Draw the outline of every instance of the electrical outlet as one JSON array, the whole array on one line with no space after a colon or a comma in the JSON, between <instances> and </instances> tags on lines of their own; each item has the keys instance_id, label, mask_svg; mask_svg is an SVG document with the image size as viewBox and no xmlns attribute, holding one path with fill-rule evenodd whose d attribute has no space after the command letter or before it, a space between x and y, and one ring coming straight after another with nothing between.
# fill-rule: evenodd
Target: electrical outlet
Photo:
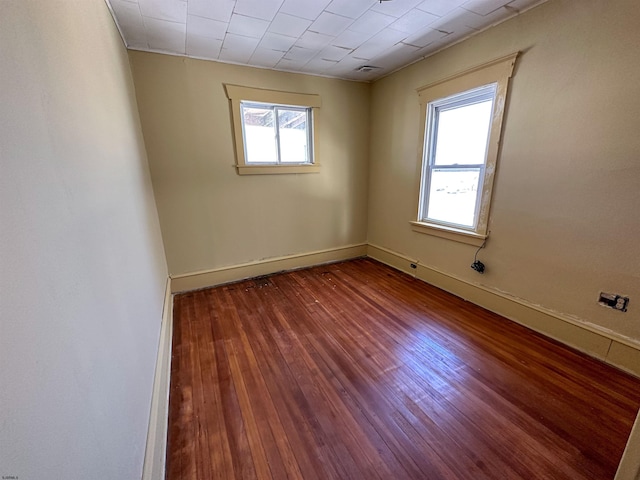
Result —
<instances>
[{"instance_id":1,"label":"electrical outlet","mask_svg":"<svg viewBox=\"0 0 640 480\"><path fill-rule=\"evenodd\" d=\"M624 296L616 294L612 294L601 292L599 298L598 303L603 306L607 307L624 312L626 312L629 301L629 297Z\"/></svg>"}]
</instances>

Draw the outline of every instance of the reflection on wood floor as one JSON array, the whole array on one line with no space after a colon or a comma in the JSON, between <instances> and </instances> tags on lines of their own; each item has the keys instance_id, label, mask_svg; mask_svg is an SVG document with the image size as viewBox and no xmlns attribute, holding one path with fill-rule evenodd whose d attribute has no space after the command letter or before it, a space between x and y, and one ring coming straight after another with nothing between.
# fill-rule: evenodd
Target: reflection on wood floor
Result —
<instances>
[{"instance_id":1,"label":"reflection on wood floor","mask_svg":"<svg viewBox=\"0 0 640 480\"><path fill-rule=\"evenodd\" d=\"M319 479L473 479L612 479L640 403L640 381L501 317L369 259L357 259L179 295L175 300L167 479Z\"/></svg>"}]
</instances>

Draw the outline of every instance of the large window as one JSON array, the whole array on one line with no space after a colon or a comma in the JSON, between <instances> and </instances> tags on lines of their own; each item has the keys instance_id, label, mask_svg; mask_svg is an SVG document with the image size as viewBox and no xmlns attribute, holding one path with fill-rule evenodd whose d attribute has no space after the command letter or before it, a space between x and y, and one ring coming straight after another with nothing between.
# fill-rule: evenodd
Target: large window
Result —
<instances>
[{"instance_id":1,"label":"large window","mask_svg":"<svg viewBox=\"0 0 640 480\"><path fill-rule=\"evenodd\" d=\"M503 114L508 85L517 53L422 88L418 90L422 106L422 137L421 160L422 164L417 221L411 222L415 231L478 245L487 238L490 201L498 153Z\"/></svg>"},{"instance_id":2,"label":"large window","mask_svg":"<svg viewBox=\"0 0 640 480\"><path fill-rule=\"evenodd\" d=\"M439 223L473 231L477 224L486 160L487 146L491 125L491 121L496 85L492 84L448 97L428 104L428 115L424 164L425 168L422 192L421 211L421 220Z\"/></svg>"},{"instance_id":3,"label":"large window","mask_svg":"<svg viewBox=\"0 0 640 480\"><path fill-rule=\"evenodd\" d=\"M317 147L315 143L317 110L320 106L320 99L319 95L283 92L230 85L226 85L227 96L231 101L236 157L236 165L239 174L315 173L319 171L318 154Z\"/></svg>"}]
</instances>

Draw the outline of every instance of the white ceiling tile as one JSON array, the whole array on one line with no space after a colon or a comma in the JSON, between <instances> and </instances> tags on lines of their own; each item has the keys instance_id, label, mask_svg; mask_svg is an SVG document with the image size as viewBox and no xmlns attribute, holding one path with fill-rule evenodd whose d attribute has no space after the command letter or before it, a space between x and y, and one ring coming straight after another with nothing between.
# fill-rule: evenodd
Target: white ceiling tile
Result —
<instances>
[{"instance_id":1,"label":"white ceiling tile","mask_svg":"<svg viewBox=\"0 0 640 480\"><path fill-rule=\"evenodd\" d=\"M235 0L188 0L188 13L194 15L213 19L226 22L230 20L233 10L235 4Z\"/></svg>"},{"instance_id":2,"label":"white ceiling tile","mask_svg":"<svg viewBox=\"0 0 640 480\"><path fill-rule=\"evenodd\" d=\"M436 21L439 17L421 10L413 9L397 20L388 26L389 28L411 34L422 30L429 25Z\"/></svg>"},{"instance_id":3,"label":"white ceiling tile","mask_svg":"<svg viewBox=\"0 0 640 480\"><path fill-rule=\"evenodd\" d=\"M355 49L356 48L372 37L375 32L355 32L348 29L334 39L331 43L332 45L351 49Z\"/></svg>"},{"instance_id":4,"label":"white ceiling tile","mask_svg":"<svg viewBox=\"0 0 640 480\"><path fill-rule=\"evenodd\" d=\"M261 66L271 68L275 67L282 58L284 52L280 51L276 51L259 46L253 53L249 61L251 65Z\"/></svg>"},{"instance_id":5,"label":"white ceiling tile","mask_svg":"<svg viewBox=\"0 0 640 480\"><path fill-rule=\"evenodd\" d=\"M117 22L125 39L127 46L131 48L142 49L149 49L142 16L138 4L126 1L118 0L111 0L111 5L117 18Z\"/></svg>"},{"instance_id":6,"label":"white ceiling tile","mask_svg":"<svg viewBox=\"0 0 640 480\"><path fill-rule=\"evenodd\" d=\"M131 24L125 23L119 23L122 33L126 40L128 48L137 49L142 49L144 50L149 48L147 38L144 27L141 28L137 26ZM142 20L139 21L142 23Z\"/></svg>"},{"instance_id":7,"label":"white ceiling tile","mask_svg":"<svg viewBox=\"0 0 640 480\"><path fill-rule=\"evenodd\" d=\"M437 41L433 42L417 51L417 54L419 58L425 57L432 54L441 49L443 45L447 44L447 40Z\"/></svg>"},{"instance_id":8,"label":"white ceiling tile","mask_svg":"<svg viewBox=\"0 0 640 480\"><path fill-rule=\"evenodd\" d=\"M142 15L146 17L174 22L185 23L187 14L187 2L182 0L140 0L139 4Z\"/></svg>"},{"instance_id":9,"label":"white ceiling tile","mask_svg":"<svg viewBox=\"0 0 640 480\"><path fill-rule=\"evenodd\" d=\"M110 3L117 18L118 24L127 23L132 23L142 21L140 9L138 4L127 1L119 0L110 0Z\"/></svg>"},{"instance_id":10,"label":"white ceiling tile","mask_svg":"<svg viewBox=\"0 0 640 480\"><path fill-rule=\"evenodd\" d=\"M278 34L267 32L262 39L259 44L259 49L267 49L274 50L282 52L287 52L293 45L296 40L295 38Z\"/></svg>"},{"instance_id":11,"label":"white ceiling tile","mask_svg":"<svg viewBox=\"0 0 640 480\"><path fill-rule=\"evenodd\" d=\"M416 53L420 49L417 47L400 43L395 45L381 53L381 54L372 60L373 65L382 67L391 70L398 68L411 62L416 59Z\"/></svg>"},{"instance_id":12,"label":"white ceiling tile","mask_svg":"<svg viewBox=\"0 0 640 480\"><path fill-rule=\"evenodd\" d=\"M333 61L319 58L315 58L304 65L301 69L304 72L312 72L322 74L329 74L330 69L336 65L337 61Z\"/></svg>"},{"instance_id":13,"label":"white ceiling tile","mask_svg":"<svg viewBox=\"0 0 640 480\"><path fill-rule=\"evenodd\" d=\"M270 21L273 19L284 1L285 0L237 0L236 5L234 9L234 13Z\"/></svg>"},{"instance_id":14,"label":"white ceiling tile","mask_svg":"<svg viewBox=\"0 0 640 480\"><path fill-rule=\"evenodd\" d=\"M418 5L417 8L432 14L440 16L444 16L445 15L466 2L468 0L426 0Z\"/></svg>"},{"instance_id":15,"label":"white ceiling tile","mask_svg":"<svg viewBox=\"0 0 640 480\"><path fill-rule=\"evenodd\" d=\"M282 13L278 13L269 26L268 31L297 38L303 34L312 23L312 21L305 19Z\"/></svg>"},{"instance_id":16,"label":"white ceiling tile","mask_svg":"<svg viewBox=\"0 0 640 480\"><path fill-rule=\"evenodd\" d=\"M327 12L322 12L309 28L309 30L315 32L332 36L336 36L346 29L353 21L353 19L339 15Z\"/></svg>"},{"instance_id":17,"label":"white ceiling tile","mask_svg":"<svg viewBox=\"0 0 640 480\"><path fill-rule=\"evenodd\" d=\"M297 72L301 72L306 62L301 63L284 58L282 58L274 68L281 71Z\"/></svg>"},{"instance_id":18,"label":"white ceiling tile","mask_svg":"<svg viewBox=\"0 0 640 480\"><path fill-rule=\"evenodd\" d=\"M254 18L236 14L234 13L231 18L227 31L233 34L256 38L261 38L264 34L269 26L269 22Z\"/></svg>"},{"instance_id":19,"label":"white ceiling tile","mask_svg":"<svg viewBox=\"0 0 640 480\"><path fill-rule=\"evenodd\" d=\"M316 50L313 50L297 46L294 45L288 52L284 55L283 60L287 60L297 62L301 62L306 63L313 58L316 54Z\"/></svg>"},{"instance_id":20,"label":"white ceiling tile","mask_svg":"<svg viewBox=\"0 0 640 480\"><path fill-rule=\"evenodd\" d=\"M395 17L393 17L372 11L368 11L357 19L348 29L356 32L376 34L376 33L396 20Z\"/></svg>"},{"instance_id":21,"label":"white ceiling tile","mask_svg":"<svg viewBox=\"0 0 640 480\"><path fill-rule=\"evenodd\" d=\"M210 37L192 34L188 32L187 34L186 49L186 54L195 57L211 59L217 59L224 41Z\"/></svg>"},{"instance_id":22,"label":"white ceiling tile","mask_svg":"<svg viewBox=\"0 0 640 480\"><path fill-rule=\"evenodd\" d=\"M373 58L405 38L406 33L395 30L387 29L381 31L352 52L351 56L354 58L360 58L368 60Z\"/></svg>"},{"instance_id":23,"label":"white ceiling tile","mask_svg":"<svg viewBox=\"0 0 640 480\"><path fill-rule=\"evenodd\" d=\"M466 10L470 11L483 16L488 14L500 8L509 2L509 0L471 0L461 6Z\"/></svg>"},{"instance_id":24,"label":"white ceiling tile","mask_svg":"<svg viewBox=\"0 0 640 480\"><path fill-rule=\"evenodd\" d=\"M381 3L377 0L108 0L127 46L132 48L208 58L292 71L325 74L364 81L374 79L461 40L547 0L395 0ZM367 73L355 72L361 64L377 64L384 68Z\"/></svg>"},{"instance_id":25,"label":"white ceiling tile","mask_svg":"<svg viewBox=\"0 0 640 480\"><path fill-rule=\"evenodd\" d=\"M325 9L326 11L353 19L359 18L361 16L369 9L376 4L376 0L333 0Z\"/></svg>"},{"instance_id":26,"label":"white ceiling tile","mask_svg":"<svg viewBox=\"0 0 640 480\"><path fill-rule=\"evenodd\" d=\"M450 45L478 33L478 30L466 26L457 29L452 33L448 35L444 38L438 41L440 43L444 40L446 40L446 44Z\"/></svg>"},{"instance_id":27,"label":"white ceiling tile","mask_svg":"<svg viewBox=\"0 0 640 480\"><path fill-rule=\"evenodd\" d=\"M186 25L183 23L171 22L147 17L143 17L145 29L147 34L147 38L150 49L168 52L172 53L185 54L186 32Z\"/></svg>"},{"instance_id":28,"label":"white ceiling tile","mask_svg":"<svg viewBox=\"0 0 640 480\"><path fill-rule=\"evenodd\" d=\"M418 5L424 1L422 0L394 0L396 1L385 2L381 2L375 3L371 10L398 18L402 16L411 10Z\"/></svg>"},{"instance_id":29,"label":"white ceiling tile","mask_svg":"<svg viewBox=\"0 0 640 480\"><path fill-rule=\"evenodd\" d=\"M296 46L308 49L313 49L317 50L321 49L332 41L335 37L309 31L306 31L295 43Z\"/></svg>"},{"instance_id":30,"label":"white ceiling tile","mask_svg":"<svg viewBox=\"0 0 640 480\"><path fill-rule=\"evenodd\" d=\"M508 5L509 8L515 10L513 13L519 13L525 11L533 6L544 2L545 0L542 2L539 0L512 0Z\"/></svg>"},{"instance_id":31,"label":"white ceiling tile","mask_svg":"<svg viewBox=\"0 0 640 480\"><path fill-rule=\"evenodd\" d=\"M428 28L426 30L412 36L406 38L403 43L420 47L424 47L431 44L444 38L447 34L441 31Z\"/></svg>"},{"instance_id":32,"label":"white ceiling tile","mask_svg":"<svg viewBox=\"0 0 640 480\"><path fill-rule=\"evenodd\" d=\"M357 59L350 56L347 56L337 63L332 67L331 66L331 71L345 73L354 71L361 66L365 64L361 59Z\"/></svg>"},{"instance_id":33,"label":"white ceiling tile","mask_svg":"<svg viewBox=\"0 0 640 480\"><path fill-rule=\"evenodd\" d=\"M190 35L194 35L214 38L216 39L223 40L227 30L227 23L202 17L192 15L188 15L187 20L187 33Z\"/></svg>"},{"instance_id":34,"label":"white ceiling tile","mask_svg":"<svg viewBox=\"0 0 640 480\"><path fill-rule=\"evenodd\" d=\"M309 20L315 20L330 2L332 0L285 0L280 9L280 13L284 13Z\"/></svg>"},{"instance_id":35,"label":"white ceiling tile","mask_svg":"<svg viewBox=\"0 0 640 480\"><path fill-rule=\"evenodd\" d=\"M483 29L489 26L500 22L516 14L512 10L508 9L503 6L486 15L482 16L474 13L473 16L465 18L465 25L474 29L479 30Z\"/></svg>"},{"instance_id":36,"label":"white ceiling tile","mask_svg":"<svg viewBox=\"0 0 640 480\"><path fill-rule=\"evenodd\" d=\"M258 45L259 39L238 35L231 33L227 33L220 52L219 59L239 63L247 63Z\"/></svg>"},{"instance_id":37,"label":"white ceiling tile","mask_svg":"<svg viewBox=\"0 0 640 480\"><path fill-rule=\"evenodd\" d=\"M462 30L471 25L481 24L485 21L482 16L466 10L459 8L432 23L429 27L435 29L451 33L459 31L457 30Z\"/></svg>"},{"instance_id":38,"label":"white ceiling tile","mask_svg":"<svg viewBox=\"0 0 640 480\"><path fill-rule=\"evenodd\" d=\"M321 50L317 57L318 58L328 60L339 61L352 52L352 49L330 45Z\"/></svg>"}]
</instances>

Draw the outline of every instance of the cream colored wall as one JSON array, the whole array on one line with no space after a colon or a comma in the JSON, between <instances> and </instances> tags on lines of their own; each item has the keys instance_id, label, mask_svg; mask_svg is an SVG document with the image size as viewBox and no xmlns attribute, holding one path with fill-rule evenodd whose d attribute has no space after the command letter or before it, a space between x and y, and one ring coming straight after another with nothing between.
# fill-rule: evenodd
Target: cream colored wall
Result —
<instances>
[{"instance_id":1,"label":"cream colored wall","mask_svg":"<svg viewBox=\"0 0 640 480\"><path fill-rule=\"evenodd\" d=\"M170 273L179 274L228 266L269 258L315 251L364 242L367 228L367 175L369 124L369 85L359 83L132 51L130 59ZM240 176L236 173L229 102L224 89L225 83L302 93L320 94L322 99L318 120L320 174Z\"/></svg>"},{"instance_id":2,"label":"cream colored wall","mask_svg":"<svg viewBox=\"0 0 640 480\"><path fill-rule=\"evenodd\" d=\"M375 83L372 88L372 119L368 242L402 253L438 270L540 306L640 344L640 276L638 272L640 253L640 175L638 117L640 110L640 65L637 46L640 11L635 0L604 2L597 0L551 0L543 5ZM470 269L475 247L413 232L408 222L416 218L419 170L418 148L420 140L417 88L457 72L517 50L523 52L516 66L503 132L503 143L494 190L488 244L478 257L488 266L484 277ZM600 307L596 302L600 290L631 295L629 312L623 313Z\"/></svg>"},{"instance_id":3,"label":"cream colored wall","mask_svg":"<svg viewBox=\"0 0 640 480\"><path fill-rule=\"evenodd\" d=\"M0 273L0 477L26 479L133 479L141 477L167 271L127 55L104 1L100 0L1 0L0 5Z\"/></svg>"}]
</instances>

